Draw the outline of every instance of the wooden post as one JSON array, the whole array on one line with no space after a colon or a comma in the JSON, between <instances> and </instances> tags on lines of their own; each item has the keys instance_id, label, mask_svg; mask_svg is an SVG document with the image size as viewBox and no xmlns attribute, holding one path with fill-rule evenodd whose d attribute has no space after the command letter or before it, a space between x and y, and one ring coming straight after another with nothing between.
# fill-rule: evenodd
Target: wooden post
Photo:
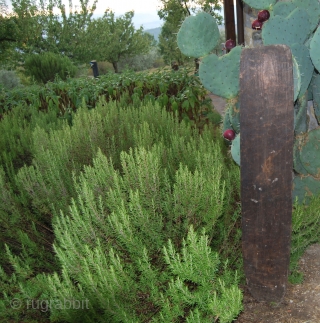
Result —
<instances>
[{"instance_id":1,"label":"wooden post","mask_svg":"<svg viewBox=\"0 0 320 323\"><path fill-rule=\"evenodd\" d=\"M292 56L290 48L284 45L274 45L255 48L245 48L242 52L240 67L240 113L241 135L240 139L241 155L241 192L242 214L242 243L246 281L251 294L259 301L267 301L280 302L285 293L289 268L292 206L292 178L294 127L293 90Z\"/></svg>"},{"instance_id":2,"label":"wooden post","mask_svg":"<svg viewBox=\"0 0 320 323\"><path fill-rule=\"evenodd\" d=\"M226 40L232 39L232 40L236 41L235 21L234 12L234 5L233 0L224 0L224 16L225 24Z\"/></svg>"},{"instance_id":3,"label":"wooden post","mask_svg":"<svg viewBox=\"0 0 320 323\"><path fill-rule=\"evenodd\" d=\"M237 41L238 45L244 45L245 41L244 40L244 27L243 8L243 1L241 0L236 0L236 4L237 22Z\"/></svg>"}]
</instances>

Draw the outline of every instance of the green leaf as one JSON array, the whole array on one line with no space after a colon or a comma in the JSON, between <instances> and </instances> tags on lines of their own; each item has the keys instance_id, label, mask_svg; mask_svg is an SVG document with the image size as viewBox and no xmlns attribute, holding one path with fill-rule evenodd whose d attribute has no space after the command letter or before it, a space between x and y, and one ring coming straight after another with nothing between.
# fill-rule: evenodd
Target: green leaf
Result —
<instances>
[{"instance_id":1,"label":"green leaf","mask_svg":"<svg viewBox=\"0 0 320 323\"><path fill-rule=\"evenodd\" d=\"M184 108L187 112L189 109L190 105L188 100L184 101L182 104L182 108Z\"/></svg>"}]
</instances>

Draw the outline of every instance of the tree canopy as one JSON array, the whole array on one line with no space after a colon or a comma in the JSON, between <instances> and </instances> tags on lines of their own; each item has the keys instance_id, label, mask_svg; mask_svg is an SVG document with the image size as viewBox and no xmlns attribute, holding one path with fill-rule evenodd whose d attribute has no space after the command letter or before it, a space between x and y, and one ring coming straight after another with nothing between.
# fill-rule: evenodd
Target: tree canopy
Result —
<instances>
[{"instance_id":1,"label":"tree canopy","mask_svg":"<svg viewBox=\"0 0 320 323\"><path fill-rule=\"evenodd\" d=\"M118 72L118 63L120 59L125 56L130 56L147 53L150 49L154 39L149 35L144 32L142 26L137 30L135 30L132 20L134 13L133 11L128 12L121 16L116 18L114 12L107 10L102 18L96 19L89 24L86 36L88 42L91 46L89 54L97 60L111 62L114 68L115 72Z\"/></svg>"},{"instance_id":2,"label":"tree canopy","mask_svg":"<svg viewBox=\"0 0 320 323\"><path fill-rule=\"evenodd\" d=\"M121 57L147 53L155 39L144 33L143 28L135 30L132 20L134 14L133 10L116 19L114 12L106 10L102 18L93 19L93 14L98 0L79 0L80 6L76 10L71 0L69 0L68 10L61 0L12 0L12 10L10 14L5 11L6 7L4 0L0 0L1 13L0 18L0 58L3 63L9 56L16 61L23 62L25 55L33 55L48 52L64 55L79 63L86 63L93 59L112 62L116 73L118 69L117 64Z\"/></svg>"}]
</instances>

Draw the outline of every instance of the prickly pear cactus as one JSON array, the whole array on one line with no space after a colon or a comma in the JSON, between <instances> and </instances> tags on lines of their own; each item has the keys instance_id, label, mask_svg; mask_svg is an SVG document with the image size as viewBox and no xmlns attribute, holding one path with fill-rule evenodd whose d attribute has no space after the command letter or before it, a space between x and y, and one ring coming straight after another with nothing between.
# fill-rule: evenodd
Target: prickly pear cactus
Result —
<instances>
[{"instance_id":1,"label":"prickly pear cactus","mask_svg":"<svg viewBox=\"0 0 320 323\"><path fill-rule=\"evenodd\" d=\"M239 92L239 78L240 66L241 46L236 46L238 47L233 48L231 52L219 58L216 54L211 54L203 58L199 70L199 76L201 81L205 88L219 96L229 99L231 99L237 96Z\"/></svg>"},{"instance_id":2,"label":"prickly pear cactus","mask_svg":"<svg viewBox=\"0 0 320 323\"><path fill-rule=\"evenodd\" d=\"M271 6L275 4L277 0L246 0L245 2L251 7L255 9L269 9L270 7Z\"/></svg>"},{"instance_id":3,"label":"prickly pear cactus","mask_svg":"<svg viewBox=\"0 0 320 323\"><path fill-rule=\"evenodd\" d=\"M239 133L233 141L232 140L231 150L231 154L235 162L240 166L240 135Z\"/></svg>"},{"instance_id":4,"label":"prickly pear cactus","mask_svg":"<svg viewBox=\"0 0 320 323\"><path fill-rule=\"evenodd\" d=\"M293 56L294 96L295 105L291 108L294 115L295 127L294 163L293 172L294 176L293 197L297 197L300 203L306 198L306 203L311 195L320 194L320 127L308 132L309 117L307 113L308 100L313 100L313 107L311 111L320 125L320 25L320 4L318 0L294 0L288 1L266 0L243 0L248 5L257 10L267 9L270 13L270 18L262 23L262 39L263 45L284 44L290 47ZM181 51L189 56L201 58L199 76L205 88L217 95L227 99L226 108L221 128L223 132L228 129L232 129L237 134L231 145L231 155L236 163L240 165L240 107L238 103L240 59L242 47L238 46L233 48L229 54L219 57L209 52L217 45L219 38L219 33L215 19L208 14L199 13L195 16L186 18L178 34L178 45Z\"/></svg>"},{"instance_id":5,"label":"prickly pear cactus","mask_svg":"<svg viewBox=\"0 0 320 323\"><path fill-rule=\"evenodd\" d=\"M220 37L219 30L217 24L215 20L210 14L204 12L200 12L195 16L191 16L187 18L183 23L177 35L177 42L179 47L181 51L184 55L197 58L203 56L207 54L214 49Z\"/></svg>"}]
</instances>

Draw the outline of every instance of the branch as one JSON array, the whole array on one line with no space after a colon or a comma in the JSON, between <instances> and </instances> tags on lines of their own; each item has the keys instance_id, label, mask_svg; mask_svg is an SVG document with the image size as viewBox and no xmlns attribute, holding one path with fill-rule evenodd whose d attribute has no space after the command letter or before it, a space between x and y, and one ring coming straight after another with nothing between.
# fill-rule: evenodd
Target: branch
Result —
<instances>
[{"instance_id":1,"label":"branch","mask_svg":"<svg viewBox=\"0 0 320 323\"><path fill-rule=\"evenodd\" d=\"M0 42L8 41L11 42L15 42L18 40L11 38L5 37L1 37L3 38L0 38Z\"/></svg>"},{"instance_id":2,"label":"branch","mask_svg":"<svg viewBox=\"0 0 320 323\"><path fill-rule=\"evenodd\" d=\"M182 1L184 2L185 8L187 11L190 17L191 14L189 10L187 5L186 0Z\"/></svg>"}]
</instances>

